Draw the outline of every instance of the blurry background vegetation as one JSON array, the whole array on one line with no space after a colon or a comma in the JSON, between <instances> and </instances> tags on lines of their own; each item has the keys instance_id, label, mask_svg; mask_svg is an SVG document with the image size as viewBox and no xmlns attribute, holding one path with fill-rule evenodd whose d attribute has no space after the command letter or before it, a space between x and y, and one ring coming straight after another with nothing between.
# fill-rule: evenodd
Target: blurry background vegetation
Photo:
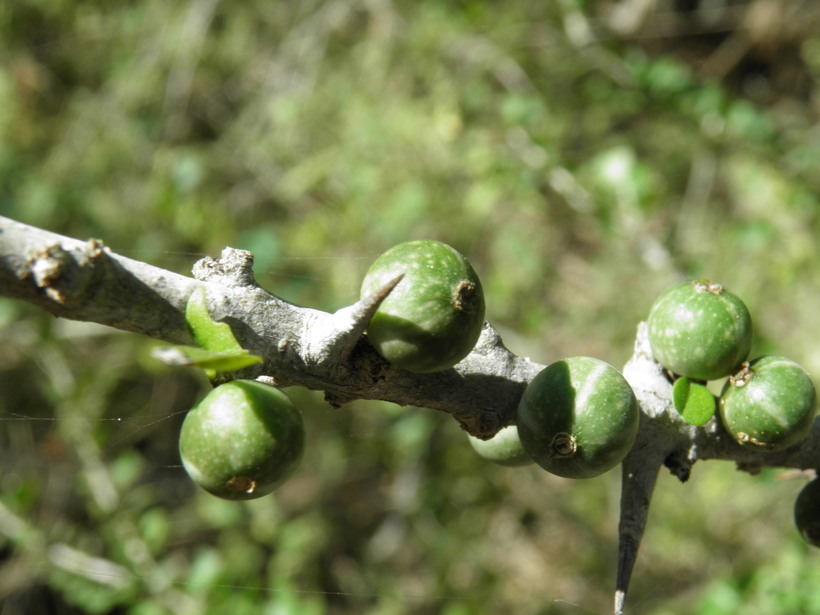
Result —
<instances>
[{"instance_id":1,"label":"blurry background vegetation","mask_svg":"<svg viewBox=\"0 0 820 615\"><path fill-rule=\"evenodd\" d=\"M558 0L554 1L416 0L188 1L14 0L0 4L0 214L79 238L99 237L121 254L186 274L197 259L230 246L254 250L259 283L290 301L330 311L356 300L363 271L383 249L412 238L439 238L467 254L484 280L490 318L515 353L543 362L585 353L620 366L629 356L635 327L661 289L689 275L718 280L745 299L756 321L756 354L776 352L800 361L820 384L820 267L818 261L820 173L820 10L813 0ZM222 502L193 487L179 465L176 438L185 411L209 388L201 374L161 366L149 357L154 341L100 327L61 321L5 299L0 308L0 614L257 615L388 614L584 614L609 612L614 581L619 472L589 481L567 481L538 470L493 467L477 458L453 420L434 411L360 402L333 411L317 393L291 388L308 425L308 450L298 475L273 496L245 504ZM820 613L820 558L802 543L792 527L792 502L804 479L788 480L776 469L752 477L715 462L698 465L688 485L662 475L629 601L635 615Z\"/></svg>"}]
</instances>

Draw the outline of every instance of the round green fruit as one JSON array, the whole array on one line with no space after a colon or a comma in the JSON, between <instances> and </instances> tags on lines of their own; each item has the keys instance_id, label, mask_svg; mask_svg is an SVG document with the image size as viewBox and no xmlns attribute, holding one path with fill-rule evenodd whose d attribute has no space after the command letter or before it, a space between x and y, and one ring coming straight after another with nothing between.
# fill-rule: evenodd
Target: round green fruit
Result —
<instances>
[{"instance_id":1,"label":"round green fruit","mask_svg":"<svg viewBox=\"0 0 820 615\"><path fill-rule=\"evenodd\" d=\"M274 491L292 475L301 460L304 447L304 428L300 412L283 392L259 382L247 380L235 380L212 389L187 415L182 425L179 442L180 456L185 469L193 481L212 494L229 500L246 500L261 497Z\"/></svg>"},{"instance_id":2,"label":"round green fruit","mask_svg":"<svg viewBox=\"0 0 820 615\"><path fill-rule=\"evenodd\" d=\"M524 448L537 464L551 473L568 478L590 478L606 472L621 462L633 445L639 427L639 409L633 390L621 374L609 364L597 359L586 357L572 357L553 363L540 372L526 388L518 407L518 431Z\"/></svg>"},{"instance_id":3,"label":"round green fruit","mask_svg":"<svg viewBox=\"0 0 820 615\"><path fill-rule=\"evenodd\" d=\"M796 500L794 510L794 516L796 527L806 542L816 547L820 547L820 478L816 478L803 487Z\"/></svg>"},{"instance_id":4,"label":"round green fruit","mask_svg":"<svg viewBox=\"0 0 820 615\"><path fill-rule=\"evenodd\" d=\"M738 443L748 448L766 451L778 451L797 443L808 434L815 417L816 390L808 374L795 362L782 357L765 356L743 364L738 372L731 376L724 386L719 401L719 414L725 429Z\"/></svg>"},{"instance_id":5,"label":"round green fruit","mask_svg":"<svg viewBox=\"0 0 820 615\"><path fill-rule=\"evenodd\" d=\"M379 307L367 329L368 339L377 351L390 362L411 372L422 373L438 371L450 368L466 356L473 349L483 327L485 307L483 292L479 278L465 257L448 245L433 240L419 240L402 243L385 252L372 264L363 281L361 292L362 297L371 296L400 275L404 276Z\"/></svg>"},{"instance_id":6,"label":"round green fruit","mask_svg":"<svg viewBox=\"0 0 820 615\"><path fill-rule=\"evenodd\" d=\"M532 459L523 448L516 425L507 425L500 430L491 438L486 441L468 434L469 442L478 455L487 460L499 465L512 467L528 465L533 463Z\"/></svg>"},{"instance_id":7,"label":"round green fruit","mask_svg":"<svg viewBox=\"0 0 820 615\"><path fill-rule=\"evenodd\" d=\"M718 284L705 280L678 283L664 291L652 306L648 319L648 331L649 341L654 357L663 367L676 374L695 380L715 380L731 374L748 356L752 341L752 325L750 313L741 299Z\"/></svg>"}]
</instances>

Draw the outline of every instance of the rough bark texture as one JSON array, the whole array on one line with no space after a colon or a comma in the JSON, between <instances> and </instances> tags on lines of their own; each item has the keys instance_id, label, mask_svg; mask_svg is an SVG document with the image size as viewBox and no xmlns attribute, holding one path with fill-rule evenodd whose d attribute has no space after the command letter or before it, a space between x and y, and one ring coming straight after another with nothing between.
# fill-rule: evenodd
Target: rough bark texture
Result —
<instances>
[{"instance_id":1,"label":"rough bark texture","mask_svg":"<svg viewBox=\"0 0 820 615\"><path fill-rule=\"evenodd\" d=\"M394 280L372 296L332 314L291 304L257 286L252 273L252 253L226 248L219 259L206 258L195 264L193 279L114 254L100 240L78 241L0 217L0 295L29 302L57 316L99 323L177 344L193 343L184 316L186 301L196 287L205 287L208 311L215 320L228 322L241 346L264 358L263 363L238 374L282 386L298 385L324 392L329 403L338 406L355 399L378 399L399 404L432 408L450 413L468 433L486 438L513 421L518 401L528 382L544 367L507 351L495 329L486 322L476 348L454 368L433 374L412 374L390 365L369 346L363 332L376 308L398 280ZM820 421L816 421L808 438L792 448L778 453L763 453L742 448L731 439L714 419L704 427L691 427L681 420L671 403L671 383L653 358L643 322L638 328L634 354L623 370L641 406L641 427L635 445L623 463L619 554L614 611L622 614L626 592L646 522L651 496L659 470L665 466L682 480L687 480L692 466L697 460L718 459L735 461L740 469L753 472L764 466L820 468Z\"/></svg>"}]
</instances>

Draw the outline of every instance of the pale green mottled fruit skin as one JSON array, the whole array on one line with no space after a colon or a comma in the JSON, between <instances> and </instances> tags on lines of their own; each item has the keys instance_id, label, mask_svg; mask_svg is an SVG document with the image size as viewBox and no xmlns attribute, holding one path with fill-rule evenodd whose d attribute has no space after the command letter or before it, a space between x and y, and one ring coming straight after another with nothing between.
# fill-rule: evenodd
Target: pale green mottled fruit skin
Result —
<instances>
[{"instance_id":1,"label":"pale green mottled fruit skin","mask_svg":"<svg viewBox=\"0 0 820 615\"><path fill-rule=\"evenodd\" d=\"M655 358L663 367L676 374L695 380L713 380L728 376L747 358L751 348L753 334L751 317L747 308L740 298L718 285L706 280L696 280L676 284L664 291L652 306L648 319L648 333L650 345Z\"/></svg>"},{"instance_id":2,"label":"pale green mottled fruit skin","mask_svg":"<svg viewBox=\"0 0 820 615\"><path fill-rule=\"evenodd\" d=\"M820 478L816 478L804 486L800 492L795 502L794 511L794 519L796 527L806 542L812 546L820 548Z\"/></svg>"},{"instance_id":3,"label":"pale green mottled fruit skin","mask_svg":"<svg viewBox=\"0 0 820 615\"><path fill-rule=\"evenodd\" d=\"M297 468L304 450L304 428L300 412L283 392L258 382L247 380L237 380L220 385L208 393L186 416L181 429L179 443L180 455L184 468L194 482L212 494L228 500L249 500L267 495L283 484Z\"/></svg>"},{"instance_id":4,"label":"pale green mottled fruit skin","mask_svg":"<svg viewBox=\"0 0 820 615\"><path fill-rule=\"evenodd\" d=\"M520 439L516 425L508 425L499 430L492 438L485 440L468 435L470 444L479 456L496 464L509 467L518 467L532 464L533 460L524 449Z\"/></svg>"},{"instance_id":5,"label":"pale green mottled fruit skin","mask_svg":"<svg viewBox=\"0 0 820 615\"><path fill-rule=\"evenodd\" d=\"M448 245L433 240L417 240L399 244L382 254L370 267L362 283L361 296L366 297L378 291L402 273L404 277L381 304L367 328L368 339L377 351L390 362L408 371L419 373L435 372L450 368L466 356L474 347L483 327L485 308L483 291L479 278L465 257Z\"/></svg>"},{"instance_id":6,"label":"pale green mottled fruit skin","mask_svg":"<svg viewBox=\"0 0 820 615\"><path fill-rule=\"evenodd\" d=\"M566 478L591 478L610 470L621 462L634 444L639 425L639 408L632 388L618 371L606 362L591 357L571 357L553 363L540 372L526 388L518 407L517 426L523 447L538 465L550 472Z\"/></svg>"},{"instance_id":7,"label":"pale green mottled fruit skin","mask_svg":"<svg viewBox=\"0 0 820 615\"><path fill-rule=\"evenodd\" d=\"M783 357L765 356L750 362L728 380L724 386L719 400L719 412L722 423L726 430L738 443L747 448L771 452L788 448L806 437L814 421L816 410L816 390L808 374L795 362Z\"/></svg>"}]
</instances>

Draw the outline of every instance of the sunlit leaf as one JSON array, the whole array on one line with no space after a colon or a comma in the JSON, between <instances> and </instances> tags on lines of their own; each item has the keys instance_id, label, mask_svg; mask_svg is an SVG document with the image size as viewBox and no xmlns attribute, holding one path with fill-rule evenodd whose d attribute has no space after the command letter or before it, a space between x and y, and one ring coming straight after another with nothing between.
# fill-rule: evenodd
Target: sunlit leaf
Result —
<instances>
[{"instance_id":1,"label":"sunlit leaf","mask_svg":"<svg viewBox=\"0 0 820 615\"><path fill-rule=\"evenodd\" d=\"M691 425L698 426L706 424L714 415L716 407L715 398L706 386L692 381L682 376L675 383L673 387L673 404L680 414L684 421Z\"/></svg>"},{"instance_id":2,"label":"sunlit leaf","mask_svg":"<svg viewBox=\"0 0 820 615\"><path fill-rule=\"evenodd\" d=\"M191 366L213 371L232 371L262 362L262 358L243 349L224 351L214 351L192 346L171 346L159 348L154 351L154 356L166 364L178 366Z\"/></svg>"},{"instance_id":3,"label":"sunlit leaf","mask_svg":"<svg viewBox=\"0 0 820 615\"><path fill-rule=\"evenodd\" d=\"M241 346L234 336L229 325L212 319L207 309L204 288L200 287L192 293L187 303L185 317L197 346L179 345L159 348L154 351L155 358L167 364L178 366L189 366L202 368L211 379L219 372L235 371L262 362L262 358L252 354Z\"/></svg>"},{"instance_id":4,"label":"sunlit leaf","mask_svg":"<svg viewBox=\"0 0 820 615\"><path fill-rule=\"evenodd\" d=\"M200 347L212 351L221 352L242 351L243 349L234 336L228 323L214 321L208 311L205 296L205 291L203 287L198 287L191 295L186 305L185 317L195 342Z\"/></svg>"}]
</instances>

